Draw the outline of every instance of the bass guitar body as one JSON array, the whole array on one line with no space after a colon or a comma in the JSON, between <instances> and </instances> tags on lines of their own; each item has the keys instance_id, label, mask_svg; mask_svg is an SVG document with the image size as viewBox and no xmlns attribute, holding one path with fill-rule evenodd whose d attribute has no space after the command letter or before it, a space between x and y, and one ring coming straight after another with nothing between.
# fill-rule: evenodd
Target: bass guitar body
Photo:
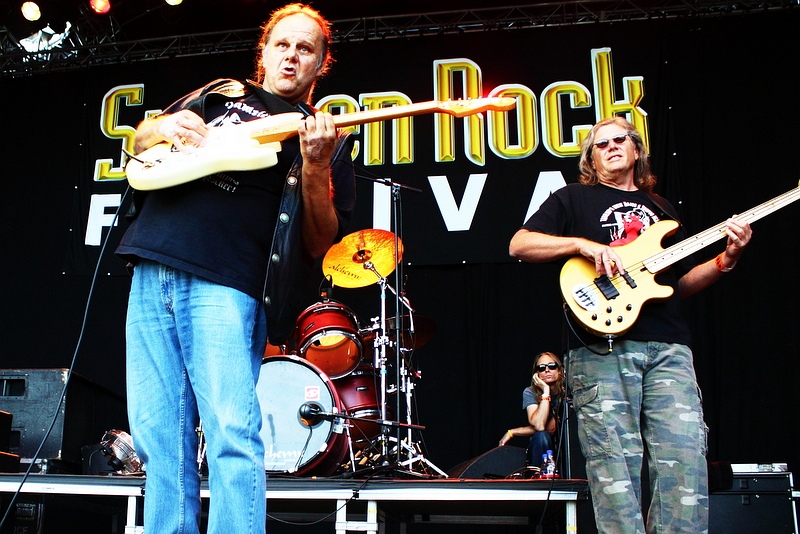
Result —
<instances>
[{"instance_id":1,"label":"bass guitar body","mask_svg":"<svg viewBox=\"0 0 800 534\"><path fill-rule=\"evenodd\" d=\"M625 277L618 273L613 276L598 276L593 262L582 256L576 256L568 259L561 271L560 282L562 296L571 313L589 332L602 337L622 335L634 325L645 302L652 299L666 299L674 293L671 287L658 284L655 280L656 272L649 272L642 260L662 250L662 239L678 230L678 223L669 219L653 224L633 242L614 248L627 270Z\"/></svg>"}]
</instances>

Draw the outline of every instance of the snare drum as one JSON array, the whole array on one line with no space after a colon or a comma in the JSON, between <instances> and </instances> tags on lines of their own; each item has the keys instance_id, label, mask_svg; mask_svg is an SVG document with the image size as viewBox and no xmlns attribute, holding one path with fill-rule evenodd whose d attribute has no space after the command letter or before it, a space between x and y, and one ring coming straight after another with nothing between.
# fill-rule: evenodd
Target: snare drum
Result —
<instances>
[{"instance_id":1,"label":"snare drum","mask_svg":"<svg viewBox=\"0 0 800 534\"><path fill-rule=\"evenodd\" d=\"M312 305L299 315L295 329L295 338L300 356L313 364L333 379L340 378L352 372L359 364L362 358L362 340L359 334L356 317L350 309L338 302L328 301Z\"/></svg>"},{"instance_id":2,"label":"snare drum","mask_svg":"<svg viewBox=\"0 0 800 534\"><path fill-rule=\"evenodd\" d=\"M295 356L287 355L264 358L256 389L262 413L262 428L260 433L265 447L265 467L267 472L284 473L294 473L300 475L328 476L336 472L341 465L349 449L343 419L328 420L323 418L309 426L300 420L300 409L305 403L314 404L324 413L342 413L343 406L333 385L323 373L312 364Z\"/></svg>"}]
</instances>

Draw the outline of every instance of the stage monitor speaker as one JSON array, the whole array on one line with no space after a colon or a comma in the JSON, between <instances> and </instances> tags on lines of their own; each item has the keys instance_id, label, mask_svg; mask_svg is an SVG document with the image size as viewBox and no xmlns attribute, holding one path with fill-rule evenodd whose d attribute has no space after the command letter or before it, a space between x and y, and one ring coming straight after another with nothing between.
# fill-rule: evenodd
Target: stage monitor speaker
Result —
<instances>
[{"instance_id":1,"label":"stage monitor speaker","mask_svg":"<svg viewBox=\"0 0 800 534\"><path fill-rule=\"evenodd\" d=\"M793 481L791 472L764 472L762 473L733 473L732 483L729 489L711 492L709 496L709 534L748 533L798 533L796 509L793 497Z\"/></svg>"},{"instance_id":2,"label":"stage monitor speaker","mask_svg":"<svg viewBox=\"0 0 800 534\"><path fill-rule=\"evenodd\" d=\"M0 452L9 452L12 421L12 414L8 412L0 410ZM2 394L2 390L0 390L0 394Z\"/></svg>"},{"instance_id":3,"label":"stage monitor speaker","mask_svg":"<svg viewBox=\"0 0 800 534\"><path fill-rule=\"evenodd\" d=\"M74 464L79 470L81 463L81 446L99 441L106 430L114 428L127 428L126 406L123 398L76 374L70 378L63 402L58 405L67 380L68 369L0 369L0 410L10 412L13 416L10 447L8 452L18 454L24 463L30 463L51 423L54 416L56 420L53 429L44 444L37 460L56 460Z\"/></svg>"},{"instance_id":4,"label":"stage monitor speaker","mask_svg":"<svg viewBox=\"0 0 800 534\"><path fill-rule=\"evenodd\" d=\"M448 473L448 477L457 478L492 479L505 478L516 471L526 467L526 449L512 446L501 446L490 450L451 469Z\"/></svg>"}]
</instances>

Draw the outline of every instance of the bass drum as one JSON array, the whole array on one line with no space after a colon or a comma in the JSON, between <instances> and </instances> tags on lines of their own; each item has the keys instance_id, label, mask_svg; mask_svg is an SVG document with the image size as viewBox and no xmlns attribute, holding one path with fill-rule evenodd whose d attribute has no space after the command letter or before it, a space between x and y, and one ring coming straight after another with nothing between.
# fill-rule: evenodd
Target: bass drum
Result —
<instances>
[{"instance_id":1,"label":"bass drum","mask_svg":"<svg viewBox=\"0 0 800 534\"><path fill-rule=\"evenodd\" d=\"M261 435L265 448L265 468L268 473L289 473L301 476L329 476L338 470L348 452L348 441L342 419L327 420L320 419L309 426L301 420L300 411L305 403L316 405L325 413L342 413L343 406L335 389L327 376L312 364L295 356L288 355L267 357L263 361L256 389L262 413L262 424Z\"/></svg>"}]
</instances>

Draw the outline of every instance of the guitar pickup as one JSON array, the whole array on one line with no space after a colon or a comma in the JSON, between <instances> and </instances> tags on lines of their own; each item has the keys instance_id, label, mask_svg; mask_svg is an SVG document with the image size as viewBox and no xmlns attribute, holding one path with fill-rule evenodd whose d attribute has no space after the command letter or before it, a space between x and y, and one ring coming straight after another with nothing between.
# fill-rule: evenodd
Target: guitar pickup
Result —
<instances>
[{"instance_id":1,"label":"guitar pickup","mask_svg":"<svg viewBox=\"0 0 800 534\"><path fill-rule=\"evenodd\" d=\"M623 279L625 280L629 287L634 288L638 287L634 279L630 276L629 272L626 271L624 275L622 275Z\"/></svg>"},{"instance_id":2,"label":"guitar pickup","mask_svg":"<svg viewBox=\"0 0 800 534\"><path fill-rule=\"evenodd\" d=\"M608 277L609 276L603 275L593 279L596 286L601 292L607 300L611 300L619 296L619 292Z\"/></svg>"}]
</instances>

